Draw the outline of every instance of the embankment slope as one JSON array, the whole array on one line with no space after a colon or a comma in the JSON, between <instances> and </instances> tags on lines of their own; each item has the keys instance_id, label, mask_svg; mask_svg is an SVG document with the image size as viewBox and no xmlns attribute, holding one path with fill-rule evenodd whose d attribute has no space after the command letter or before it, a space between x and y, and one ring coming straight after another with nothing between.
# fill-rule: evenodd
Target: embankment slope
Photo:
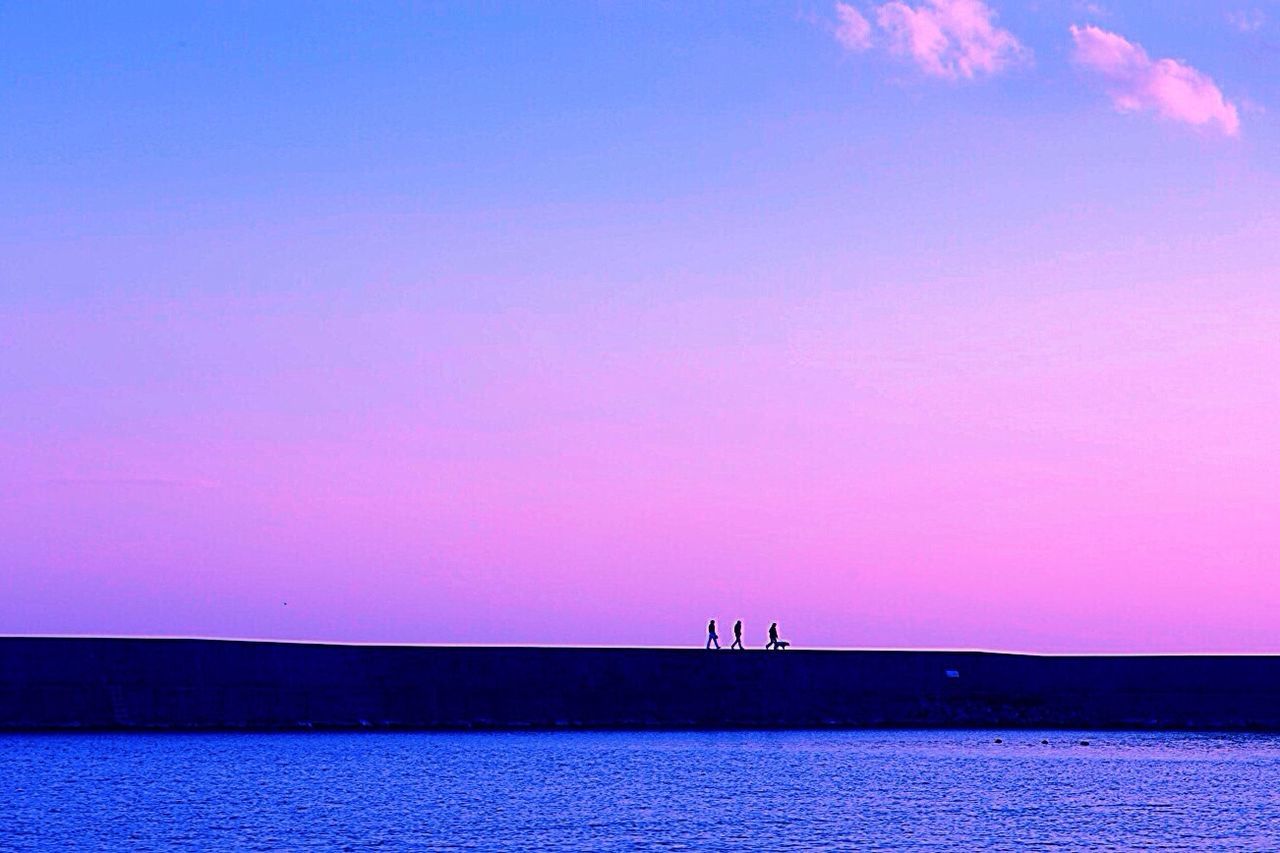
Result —
<instances>
[{"instance_id":1,"label":"embankment slope","mask_svg":"<svg viewBox=\"0 0 1280 853\"><path fill-rule=\"evenodd\" d=\"M1044 656L982 652L819 650L708 652L698 649L408 646L183 639L0 637L0 729L199 730L354 728L438 729L613 728L711 729L722 728L906 727L1247 730L1280 732L1280 656Z\"/></svg>"}]
</instances>

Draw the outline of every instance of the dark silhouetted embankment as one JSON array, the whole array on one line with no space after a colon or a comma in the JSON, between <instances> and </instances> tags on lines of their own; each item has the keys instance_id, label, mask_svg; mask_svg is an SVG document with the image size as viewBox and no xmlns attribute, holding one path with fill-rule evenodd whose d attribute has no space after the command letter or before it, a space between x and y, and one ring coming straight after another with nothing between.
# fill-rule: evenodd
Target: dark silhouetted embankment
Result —
<instances>
[{"instance_id":1,"label":"dark silhouetted embankment","mask_svg":"<svg viewBox=\"0 0 1280 853\"><path fill-rule=\"evenodd\" d=\"M565 728L689 728L936 727L1118 728L1280 731L1280 656L1042 656L980 652L812 650L717 652L691 649L373 646L180 639L33 638L0 638L0 729L32 729Z\"/></svg>"}]
</instances>

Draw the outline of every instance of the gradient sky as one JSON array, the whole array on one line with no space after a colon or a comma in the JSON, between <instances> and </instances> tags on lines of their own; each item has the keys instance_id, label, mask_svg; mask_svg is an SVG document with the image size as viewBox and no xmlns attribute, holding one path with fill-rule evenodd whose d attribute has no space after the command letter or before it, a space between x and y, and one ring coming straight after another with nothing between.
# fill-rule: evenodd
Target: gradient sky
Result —
<instances>
[{"instance_id":1,"label":"gradient sky","mask_svg":"<svg viewBox=\"0 0 1280 853\"><path fill-rule=\"evenodd\" d=\"M706 618L744 618L753 643L773 618L798 646L959 646L1051 651L1280 650L1280 2L878 0L802 3L0 3L0 633L182 634L368 641L701 644Z\"/></svg>"}]
</instances>

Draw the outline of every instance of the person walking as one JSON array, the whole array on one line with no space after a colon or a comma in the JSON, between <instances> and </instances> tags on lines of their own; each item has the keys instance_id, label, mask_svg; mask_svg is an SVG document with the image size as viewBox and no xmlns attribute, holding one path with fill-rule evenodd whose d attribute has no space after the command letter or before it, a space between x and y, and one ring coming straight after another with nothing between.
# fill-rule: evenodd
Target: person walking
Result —
<instances>
[{"instance_id":1,"label":"person walking","mask_svg":"<svg viewBox=\"0 0 1280 853\"><path fill-rule=\"evenodd\" d=\"M710 650L714 644L715 649L719 650L718 636L716 630L716 623L714 619L711 619L708 624L707 630L708 634L706 649Z\"/></svg>"},{"instance_id":2,"label":"person walking","mask_svg":"<svg viewBox=\"0 0 1280 853\"><path fill-rule=\"evenodd\" d=\"M765 646L766 650L779 648L778 647L779 642L778 635L777 622L772 622L768 631L769 643Z\"/></svg>"},{"instance_id":3,"label":"person walking","mask_svg":"<svg viewBox=\"0 0 1280 853\"><path fill-rule=\"evenodd\" d=\"M734 641L730 649L744 650L742 639L743 624L740 619L735 622L734 629Z\"/></svg>"}]
</instances>

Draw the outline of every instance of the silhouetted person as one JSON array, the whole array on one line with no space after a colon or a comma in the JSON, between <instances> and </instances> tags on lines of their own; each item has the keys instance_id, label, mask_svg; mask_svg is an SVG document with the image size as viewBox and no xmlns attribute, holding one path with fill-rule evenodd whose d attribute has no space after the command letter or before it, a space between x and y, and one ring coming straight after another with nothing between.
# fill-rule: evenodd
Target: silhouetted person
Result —
<instances>
[{"instance_id":1,"label":"silhouetted person","mask_svg":"<svg viewBox=\"0 0 1280 853\"><path fill-rule=\"evenodd\" d=\"M766 650L771 649L777 649L779 642L778 635L777 622L772 622L768 631L769 642L766 646Z\"/></svg>"},{"instance_id":2,"label":"silhouetted person","mask_svg":"<svg viewBox=\"0 0 1280 853\"><path fill-rule=\"evenodd\" d=\"M714 619L711 619L708 624L708 635L706 648L711 650L713 643L716 650L720 648L718 641L718 636L716 630L716 624Z\"/></svg>"},{"instance_id":3,"label":"silhouetted person","mask_svg":"<svg viewBox=\"0 0 1280 853\"><path fill-rule=\"evenodd\" d=\"M734 629L734 641L731 646L731 650L734 649L745 650L742 641L742 635L743 625L740 619L735 622Z\"/></svg>"}]
</instances>

